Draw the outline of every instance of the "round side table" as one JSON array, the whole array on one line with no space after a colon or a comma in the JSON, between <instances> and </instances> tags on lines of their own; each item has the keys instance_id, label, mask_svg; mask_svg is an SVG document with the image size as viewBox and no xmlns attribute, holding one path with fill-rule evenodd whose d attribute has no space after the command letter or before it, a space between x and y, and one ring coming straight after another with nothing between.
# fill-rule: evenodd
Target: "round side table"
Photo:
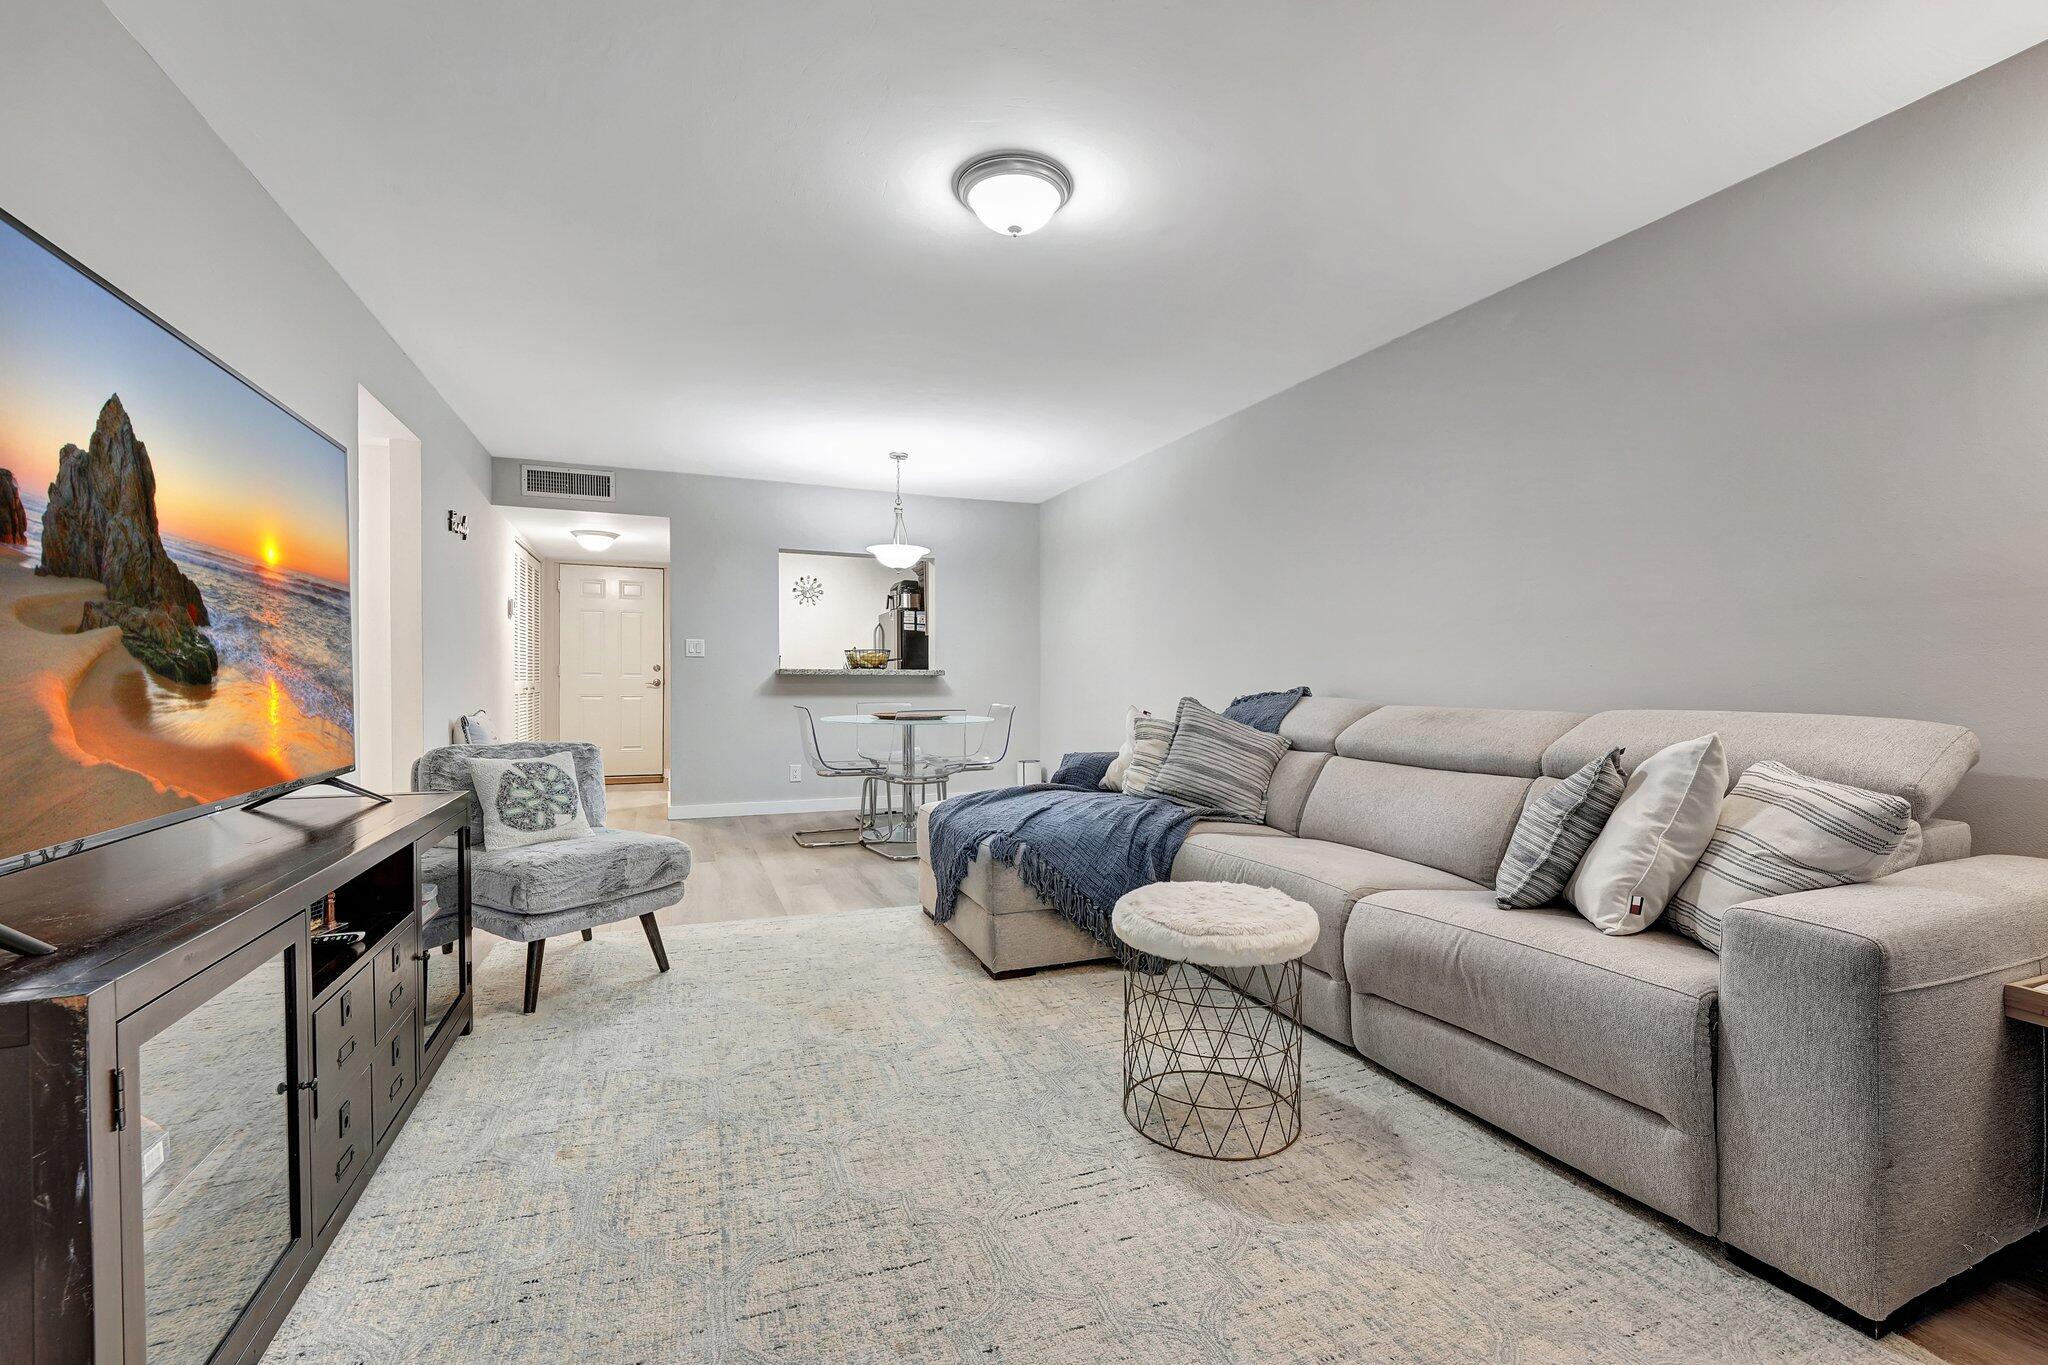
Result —
<instances>
[{"instance_id":1,"label":"round side table","mask_svg":"<svg viewBox=\"0 0 2048 1365\"><path fill-rule=\"evenodd\" d=\"M1170 882L1141 887L1118 900L1111 919L1114 932L1136 953L1125 965L1123 1114L1140 1135L1178 1152L1219 1160L1248 1160L1272 1155L1292 1144L1301 1130L1301 957L1316 943L1321 923L1312 908L1274 889L1232 883Z\"/></svg>"}]
</instances>

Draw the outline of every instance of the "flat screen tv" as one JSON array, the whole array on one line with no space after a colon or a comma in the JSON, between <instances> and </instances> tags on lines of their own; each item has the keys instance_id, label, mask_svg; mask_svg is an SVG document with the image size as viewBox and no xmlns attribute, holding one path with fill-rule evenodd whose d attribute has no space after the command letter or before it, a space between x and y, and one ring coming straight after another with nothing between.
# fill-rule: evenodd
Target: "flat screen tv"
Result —
<instances>
[{"instance_id":1,"label":"flat screen tv","mask_svg":"<svg viewBox=\"0 0 2048 1365\"><path fill-rule=\"evenodd\" d=\"M347 771L354 762L347 451L10 216L0 211L0 875L156 826L242 804Z\"/></svg>"}]
</instances>

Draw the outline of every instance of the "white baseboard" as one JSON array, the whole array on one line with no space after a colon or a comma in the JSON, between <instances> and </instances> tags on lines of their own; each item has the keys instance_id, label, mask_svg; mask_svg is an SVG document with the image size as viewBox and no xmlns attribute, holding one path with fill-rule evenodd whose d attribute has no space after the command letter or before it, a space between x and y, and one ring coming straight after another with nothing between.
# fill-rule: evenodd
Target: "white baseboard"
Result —
<instances>
[{"instance_id":1,"label":"white baseboard","mask_svg":"<svg viewBox=\"0 0 2048 1365\"><path fill-rule=\"evenodd\" d=\"M858 805L858 797L828 798L797 799L799 800L716 803L680 806L670 805L666 817L672 821L758 815L845 811L855 810Z\"/></svg>"}]
</instances>

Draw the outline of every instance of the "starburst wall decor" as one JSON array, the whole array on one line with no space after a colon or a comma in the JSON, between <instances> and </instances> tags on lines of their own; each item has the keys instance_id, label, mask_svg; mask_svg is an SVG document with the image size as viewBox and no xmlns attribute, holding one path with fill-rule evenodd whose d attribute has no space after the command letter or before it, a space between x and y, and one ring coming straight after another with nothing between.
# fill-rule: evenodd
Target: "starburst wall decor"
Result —
<instances>
[{"instance_id":1,"label":"starburst wall decor","mask_svg":"<svg viewBox=\"0 0 2048 1365\"><path fill-rule=\"evenodd\" d=\"M822 583L814 576L804 575L797 578L790 589L798 604L815 607L822 599L824 590Z\"/></svg>"}]
</instances>

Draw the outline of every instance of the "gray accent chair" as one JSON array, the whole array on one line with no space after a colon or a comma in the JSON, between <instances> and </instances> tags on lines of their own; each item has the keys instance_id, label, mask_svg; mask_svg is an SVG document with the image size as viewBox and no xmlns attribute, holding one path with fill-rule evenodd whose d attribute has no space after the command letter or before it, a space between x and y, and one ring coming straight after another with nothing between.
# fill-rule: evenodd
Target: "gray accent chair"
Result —
<instances>
[{"instance_id":1,"label":"gray accent chair","mask_svg":"<svg viewBox=\"0 0 2048 1365\"><path fill-rule=\"evenodd\" d=\"M546 938L578 930L587 941L594 927L638 917L661 973L670 968L654 913L681 899L693 859L689 846L673 837L604 827L606 805L601 756L597 746L582 742L510 741L484 745L454 745L431 750L413 764L411 785L415 791L470 793L472 914L475 928L528 946L523 1012L536 1010ZM565 753L573 758L581 799L592 830L588 836L497 851L485 847L483 823L468 765L471 758L532 758ZM457 909L456 851L439 847L423 855L421 878L434 884L440 909Z\"/></svg>"}]
</instances>

